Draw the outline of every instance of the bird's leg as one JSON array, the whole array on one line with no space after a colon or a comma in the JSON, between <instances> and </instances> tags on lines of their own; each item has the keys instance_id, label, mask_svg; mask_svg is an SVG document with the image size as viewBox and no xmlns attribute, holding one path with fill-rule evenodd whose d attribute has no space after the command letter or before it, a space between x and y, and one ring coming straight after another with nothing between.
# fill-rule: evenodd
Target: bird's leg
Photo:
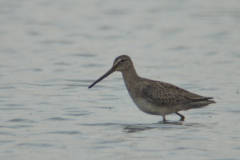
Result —
<instances>
[{"instance_id":1,"label":"bird's leg","mask_svg":"<svg viewBox=\"0 0 240 160\"><path fill-rule=\"evenodd\" d=\"M163 117L163 122L166 123L166 119L164 114L162 117Z\"/></svg>"},{"instance_id":2,"label":"bird's leg","mask_svg":"<svg viewBox=\"0 0 240 160\"><path fill-rule=\"evenodd\" d=\"M180 120L180 121L184 121L185 119L185 117L179 113L177 112L174 113L178 115L181 117Z\"/></svg>"}]
</instances>

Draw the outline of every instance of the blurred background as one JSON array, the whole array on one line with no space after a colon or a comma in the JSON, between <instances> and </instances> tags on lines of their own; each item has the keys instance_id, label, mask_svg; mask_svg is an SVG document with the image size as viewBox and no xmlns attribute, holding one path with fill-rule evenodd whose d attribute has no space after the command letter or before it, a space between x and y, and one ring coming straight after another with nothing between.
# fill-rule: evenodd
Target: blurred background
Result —
<instances>
[{"instance_id":1,"label":"blurred background","mask_svg":"<svg viewBox=\"0 0 240 160\"><path fill-rule=\"evenodd\" d=\"M240 156L240 110L239 106L240 102L240 0L204 0L200 1L194 0L117 0L113 1L103 0L0 0L0 159L16 159L20 160L35 159L49 159L53 160L66 159L209 159L226 159L237 160ZM91 90L87 89L90 84L110 69L115 58L123 54L128 55L132 58L137 72L142 77L167 82L201 95L215 97L216 104L203 108L180 113L186 116L185 122L179 122L178 115L170 115L166 117L171 123L165 124L157 123L162 120L161 116L148 115L140 111L132 101L126 89L120 73L114 73L95 86Z\"/></svg>"}]
</instances>

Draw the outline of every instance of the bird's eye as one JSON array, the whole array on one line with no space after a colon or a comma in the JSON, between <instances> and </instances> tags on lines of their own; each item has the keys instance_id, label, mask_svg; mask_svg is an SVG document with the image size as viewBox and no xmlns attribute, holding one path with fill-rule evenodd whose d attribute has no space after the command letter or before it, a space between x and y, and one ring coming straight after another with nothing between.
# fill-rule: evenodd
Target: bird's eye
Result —
<instances>
[{"instance_id":1,"label":"bird's eye","mask_svg":"<svg viewBox=\"0 0 240 160\"><path fill-rule=\"evenodd\" d=\"M125 61L122 59L118 62L121 63Z\"/></svg>"}]
</instances>

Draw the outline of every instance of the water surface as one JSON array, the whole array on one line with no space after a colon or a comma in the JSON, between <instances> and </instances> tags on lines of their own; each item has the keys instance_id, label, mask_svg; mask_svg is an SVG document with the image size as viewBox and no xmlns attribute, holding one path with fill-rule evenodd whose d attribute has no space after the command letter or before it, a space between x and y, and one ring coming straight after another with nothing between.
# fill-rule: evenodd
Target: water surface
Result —
<instances>
[{"instance_id":1,"label":"water surface","mask_svg":"<svg viewBox=\"0 0 240 160\"><path fill-rule=\"evenodd\" d=\"M0 159L36 160L45 159L58 160L73 159L180 159L187 160L198 159L221 160L226 159L237 160L240 156L240 82L240 29L240 2L236 0L230 1L206 0L200 1L180 0L164 1L101 1L97 0L85 1L78 0L60 1L37 0L31 1L1 0L0 5L0 130ZM126 90L120 73L113 74L89 90L88 86L108 70L116 57L123 54L129 55L132 59L139 76L171 83L198 94L205 96L214 96L217 103L208 107L181 112L186 118L185 122L179 122L178 115L170 115L166 117L169 121L165 124L161 123L162 117L149 115L142 112L134 105Z\"/></svg>"}]
</instances>

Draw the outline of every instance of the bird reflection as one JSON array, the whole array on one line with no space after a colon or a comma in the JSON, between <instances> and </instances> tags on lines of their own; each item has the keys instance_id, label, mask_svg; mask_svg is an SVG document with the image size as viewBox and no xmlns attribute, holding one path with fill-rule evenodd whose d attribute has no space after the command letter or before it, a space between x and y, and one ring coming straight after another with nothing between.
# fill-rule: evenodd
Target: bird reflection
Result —
<instances>
[{"instance_id":1,"label":"bird reflection","mask_svg":"<svg viewBox=\"0 0 240 160\"><path fill-rule=\"evenodd\" d=\"M128 133L133 133L143 131L154 129L166 130L173 129L186 129L186 128L194 126L195 127L203 127L204 125L196 123L188 123L180 121L169 121L163 122L165 121L159 121L161 122L150 124L137 124L127 125L123 125L123 132Z\"/></svg>"},{"instance_id":2,"label":"bird reflection","mask_svg":"<svg viewBox=\"0 0 240 160\"><path fill-rule=\"evenodd\" d=\"M116 126L120 128L121 128L124 133L133 133L155 129L162 130L177 130L190 128L195 127L193 128L206 127L213 127L211 126L216 124L209 124L205 125L205 124L194 123L190 123L179 121L169 121L163 122L165 121L161 121L157 123L137 123L133 124L125 123L100 123L88 124L90 123L84 124L82 123L77 125L89 126L90 127L98 126L105 127Z\"/></svg>"}]
</instances>

